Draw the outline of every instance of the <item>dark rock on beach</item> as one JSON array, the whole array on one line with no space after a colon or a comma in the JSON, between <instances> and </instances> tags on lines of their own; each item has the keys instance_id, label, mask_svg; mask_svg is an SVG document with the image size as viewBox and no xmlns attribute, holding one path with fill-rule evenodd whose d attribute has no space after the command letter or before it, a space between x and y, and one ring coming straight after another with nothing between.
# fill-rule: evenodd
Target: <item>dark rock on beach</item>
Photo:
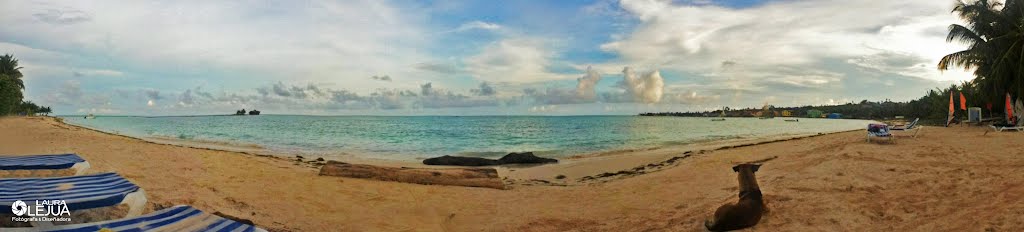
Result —
<instances>
[{"instance_id":1,"label":"dark rock on beach","mask_svg":"<svg viewBox=\"0 0 1024 232\"><path fill-rule=\"evenodd\" d=\"M463 166L481 166L496 165L501 164L496 160L477 157L468 157L450 156L444 155L446 156L425 159L422 164L431 165L440 165Z\"/></svg>"},{"instance_id":2,"label":"dark rock on beach","mask_svg":"<svg viewBox=\"0 0 1024 232\"><path fill-rule=\"evenodd\" d=\"M503 157L498 160L501 164L532 164L555 163L559 160L548 158L544 158L535 156L532 152L525 152L523 153L510 153Z\"/></svg>"},{"instance_id":3,"label":"dark rock on beach","mask_svg":"<svg viewBox=\"0 0 1024 232\"><path fill-rule=\"evenodd\" d=\"M510 153L497 160L477 157L470 157L450 156L446 155L441 157L429 158L424 160L422 164L431 165L440 165L463 166L483 166L509 164L534 164L555 163L559 160L549 158L537 157L531 152L525 152L523 153Z\"/></svg>"}]
</instances>

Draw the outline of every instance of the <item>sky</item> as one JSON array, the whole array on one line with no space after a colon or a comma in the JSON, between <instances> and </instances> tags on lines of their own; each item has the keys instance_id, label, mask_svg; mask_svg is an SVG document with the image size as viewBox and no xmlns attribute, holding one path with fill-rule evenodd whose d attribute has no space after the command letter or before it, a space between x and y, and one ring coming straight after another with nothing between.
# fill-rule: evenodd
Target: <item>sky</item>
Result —
<instances>
[{"instance_id":1,"label":"sky","mask_svg":"<svg viewBox=\"0 0 1024 232\"><path fill-rule=\"evenodd\" d=\"M875 0L756 0L488 1L385 1L51 1L0 1L0 53L10 53L20 60L26 86L26 100L53 107L56 114L165 115L230 114L239 109L257 109L266 114L356 115L596 115L667 111L697 111L746 107L839 104L869 100L905 101L918 98L929 90L972 79L968 71L956 70L939 71L935 67L941 56L964 49L964 45L944 41L948 25L961 22L950 13L954 0L879 1Z\"/></svg>"}]
</instances>

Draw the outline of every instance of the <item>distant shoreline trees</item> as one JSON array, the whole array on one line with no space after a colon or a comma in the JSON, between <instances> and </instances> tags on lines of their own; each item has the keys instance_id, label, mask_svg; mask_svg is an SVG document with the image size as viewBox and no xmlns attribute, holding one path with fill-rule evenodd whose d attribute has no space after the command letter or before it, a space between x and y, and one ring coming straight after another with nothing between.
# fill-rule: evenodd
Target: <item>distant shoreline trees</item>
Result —
<instances>
[{"instance_id":1,"label":"distant shoreline trees","mask_svg":"<svg viewBox=\"0 0 1024 232\"><path fill-rule=\"evenodd\" d=\"M29 101L23 101L24 97L22 91L26 88L22 79L23 75L20 71L21 68L18 64L18 60L10 54L6 54L0 57L0 116L5 115L24 115L47 114L52 113L51 107L43 107Z\"/></svg>"},{"instance_id":2,"label":"distant shoreline trees","mask_svg":"<svg viewBox=\"0 0 1024 232\"><path fill-rule=\"evenodd\" d=\"M912 120L917 118L934 123L944 122L948 114L950 94L954 94L954 98L957 117L964 118L966 114L959 108L959 94L964 94L968 107L979 107L983 109L983 116L990 117L994 114L1001 114L1002 100L995 102L984 100L981 94L971 82L966 82L959 85L952 85L946 88L930 90L923 96L918 99L904 102L895 102L888 100L874 102L865 100L838 105L829 105L786 107L773 107L775 112L789 111L792 117L805 117L819 113L840 113L844 119L870 119L877 120L892 119L898 116L902 116L906 119ZM714 111L643 113L639 116L671 116L694 117L718 117L722 111ZM758 112L762 112L763 108L748 108L744 109L733 109L725 112L726 117L759 117ZM818 111L809 115L810 111ZM988 108L990 102L993 108Z\"/></svg>"}]
</instances>

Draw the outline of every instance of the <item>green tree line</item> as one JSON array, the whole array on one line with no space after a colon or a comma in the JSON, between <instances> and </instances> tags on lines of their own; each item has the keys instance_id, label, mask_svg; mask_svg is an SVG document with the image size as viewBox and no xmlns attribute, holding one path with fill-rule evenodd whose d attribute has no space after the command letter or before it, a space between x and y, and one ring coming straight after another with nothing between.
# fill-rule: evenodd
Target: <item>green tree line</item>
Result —
<instances>
[{"instance_id":1,"label":"green tree line","mask_svg":"<svg viewBox=\"0 0 1024 232\"><path fill-rule=\"evenodd\" d=\"M19 69L23 68L18 65L18 60L10 54L6 54L0 57L0 115L23 115L48 114L53 111L48 107L40 106L29 101L24 101L23 90L26 88L23 80L23 75Z\"/></svg>"},{"instance_id":2,"label":"green tree line","mask_svg":"<svg viewBox=\"0 0 1024 232\"><path fill-rule=\"evenodd\" d=\"M842 118L855 119L874 119L879 120L892 119L899 115L907 119L919 118L933 124L940 124L945 122L949 111L950 96L953 96L956 117L962 120L966 118L966 112L961 110L959 95L963 93L967 107L982 107L983 116L987 118L1004 114L1005 98L1000 98L989 100L986 92L973 82L965 82L960 84L947 87L930 90L923 96L917 99L904 102L894 102L889 100L879 101L871 101L865 100L838 105L829 105L786 107L774 107L775 116L784 111L790 111L794 117L807 117L809 111L816 110L826 113L840 113ZM716 117L722 114L721 110L714 111L645 113L640 116L674 116L697 117ZM763 108L747 108L743 109L732 109L725 112L727 117L754 117L756 112L761 112Z\"/></svg>"}]
</instances>

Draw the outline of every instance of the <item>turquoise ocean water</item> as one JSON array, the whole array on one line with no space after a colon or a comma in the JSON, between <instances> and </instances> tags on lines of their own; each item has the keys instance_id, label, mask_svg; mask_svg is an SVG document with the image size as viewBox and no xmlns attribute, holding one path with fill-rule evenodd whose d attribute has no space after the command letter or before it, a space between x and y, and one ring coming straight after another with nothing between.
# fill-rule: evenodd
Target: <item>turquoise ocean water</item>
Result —
<instances>
[{"instance_id":1,"label":"turquoise ocean water","mask_svg":"<svg viewBox=\"0 0 1024 232\"><path fill-rule=\"evenodd\" d=\"M562 157L586 153L676 145L731 139L762 138L783 135L799 135L850 130L864 128L868 121L856 120L802 119L798 122L786 122L782 119L731 118L723 122L713 122L705 118L616 116L323 116L261 115L253 116L136 117L98 117L92 120L80 117L65 117L65 122L105 131L143 138L163 138L242 145L259 145L274 153L286 154L335 155L355 155L376 158L407 160L444 155L462 155L488 157L499 157L509 152L532 151L544 156Z\"/></svg>"}]
</instances>

